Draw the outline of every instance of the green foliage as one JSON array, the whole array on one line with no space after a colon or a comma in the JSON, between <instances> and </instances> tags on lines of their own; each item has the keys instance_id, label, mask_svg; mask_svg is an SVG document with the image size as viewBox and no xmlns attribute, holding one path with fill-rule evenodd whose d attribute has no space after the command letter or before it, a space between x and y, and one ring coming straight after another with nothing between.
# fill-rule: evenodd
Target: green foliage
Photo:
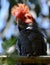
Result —
<instances>
[{"instance_id":1,"label":"green foliage","mask_svg":"<svg viewBox=\"0 0 50 65\"><path fill-rule=\"evenodd\" d=\"M7 60L7 65L15 65L17 63L11 58L7 58L6 62Z\"/></svg>"},{"instance_id":2,"label":"green foliage","mask_svg":"<svg viewBox=\"0 0 50 65\"><path fill-rule=\"evenodd\" d=\"M16 44L17 38L15 37L10 38L12 39L6 40L2 43L2 45L5 50L15 44Z\"/></svg>"},{"instance_id":3,"label":"green foliage","mask_svg":"<svg viewBox=\"0 0 50 65\"><path fill-rule=\"evenodd\" d=\"M1 60L0 58L0 65L13 65L17 64L15 60L14 62L14 58L13 60L10 56L10 59L8 56L5 60Z\"/></svg>"},{"instance_id":4,"label":"green foliage","mask_svg":"<svg viewBox=\"0 0 50 65\"><path fill-rule=\"evenodd\" d=\"M47 41L50 45L50 38L48 38Z\"/></svg>"},{"instance_id":5,"label":"green foliage","mask_svg":"<svg viewBox=\"0 0 50 65\"><path fill-rule=\"evenodd\" d=\"M11 59L13 58L7 56L14 56L19 54L18 53L16 49L12 54L7 54L6 53L7 57L8 58L2 60L2 57L0 60L0 65L14 65L18 63L14 60L16 59ZM7 48L11 47L12 45L16 44L17 40L17 38L15 37L10 38L12 39L6 40L2 43L4 49L7 50Z\"/></svg>"}]
</instances>

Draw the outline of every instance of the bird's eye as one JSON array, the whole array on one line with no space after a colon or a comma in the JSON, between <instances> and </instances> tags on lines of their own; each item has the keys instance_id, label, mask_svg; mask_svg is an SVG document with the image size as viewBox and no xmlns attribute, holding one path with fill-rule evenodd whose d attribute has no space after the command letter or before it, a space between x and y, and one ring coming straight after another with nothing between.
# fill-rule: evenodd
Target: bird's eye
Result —
<instances>
[{"instance_id":1,"label":"bird's eye","mask_svg":"<svg viewBox=\"0 0 50 65\"><path fill-rule=\"evenodd\" d=\"M28 16L29 19L32 19L30 18L32 17Z\"/></svg>"},{"instance_id":2,"label":"bird's eye","mask_svg":"<svg viewBox=\"0 0 50 65\"><path fill-rule=\"evenodd\" d=\"M25 15L24 18L25 19L26 19Z\"/></svg>"}]
</instances>

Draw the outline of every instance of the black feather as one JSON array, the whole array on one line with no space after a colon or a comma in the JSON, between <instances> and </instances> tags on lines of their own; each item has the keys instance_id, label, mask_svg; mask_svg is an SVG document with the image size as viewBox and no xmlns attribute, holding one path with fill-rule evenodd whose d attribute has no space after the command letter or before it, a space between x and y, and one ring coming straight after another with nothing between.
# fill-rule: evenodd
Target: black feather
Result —
<instances>
[{"instance_id":1,"label":"black feather","mask_svg":"<svg viewBox=\"0 0 50 65\"><path fill-rule=\"evenodd\" d=\"M19 25L20 31L19 29L20 34L18 40L18 45L20 52L19 54L23 56L34 56L47 55L46 50L47 52L47 47L45 41L44 40L44 36L41 32L39 27L38 29L38 25L35 20L34 20L33 24L29 25L30 24L25 24L22 29ZM20 25L21 25L21 24L20 23ZM28 29L28 27L29 27L29 28ZM32 29L29 29L30 28ZM27 65L28 65L28 64L27 63Z\"/></svg>"}]
</instances>

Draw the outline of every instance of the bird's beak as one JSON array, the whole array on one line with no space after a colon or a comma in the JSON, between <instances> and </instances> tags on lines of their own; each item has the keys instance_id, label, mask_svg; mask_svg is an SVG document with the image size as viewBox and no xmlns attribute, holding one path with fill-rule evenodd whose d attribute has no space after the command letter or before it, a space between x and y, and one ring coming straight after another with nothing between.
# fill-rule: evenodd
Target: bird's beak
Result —
<instances>
[{"instance_id":1,"label":"bird's beak","mask_svg":"<svg viewBox=\"0 0 50 65\"><path fill-rule=\"evenodd\" d=\"M25 18L25 23L32 23L33 22L32 17L33 16L29 13L25 15L26 19Z\"/></svg>"}]
</instances>

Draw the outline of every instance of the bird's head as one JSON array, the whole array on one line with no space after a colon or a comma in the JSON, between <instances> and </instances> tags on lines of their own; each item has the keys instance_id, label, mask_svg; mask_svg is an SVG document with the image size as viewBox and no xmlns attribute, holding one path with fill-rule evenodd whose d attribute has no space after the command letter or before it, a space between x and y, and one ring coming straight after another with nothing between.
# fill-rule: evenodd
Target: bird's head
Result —
<instances>
[{"instance_id":1,"label":"bird's head","mask_svg":"<svg viewBox=\"0 0 50 65\"><path fill-rule=\"evenodd\" d=\"M12 12L12 15L16 17L16 20L20 20L25 23L32 23L33 22L33 18L29 11L29 7L27 5L19 3L16 7L16 4L12 9L11 14Z\"/></svg>"}]
</instances>

